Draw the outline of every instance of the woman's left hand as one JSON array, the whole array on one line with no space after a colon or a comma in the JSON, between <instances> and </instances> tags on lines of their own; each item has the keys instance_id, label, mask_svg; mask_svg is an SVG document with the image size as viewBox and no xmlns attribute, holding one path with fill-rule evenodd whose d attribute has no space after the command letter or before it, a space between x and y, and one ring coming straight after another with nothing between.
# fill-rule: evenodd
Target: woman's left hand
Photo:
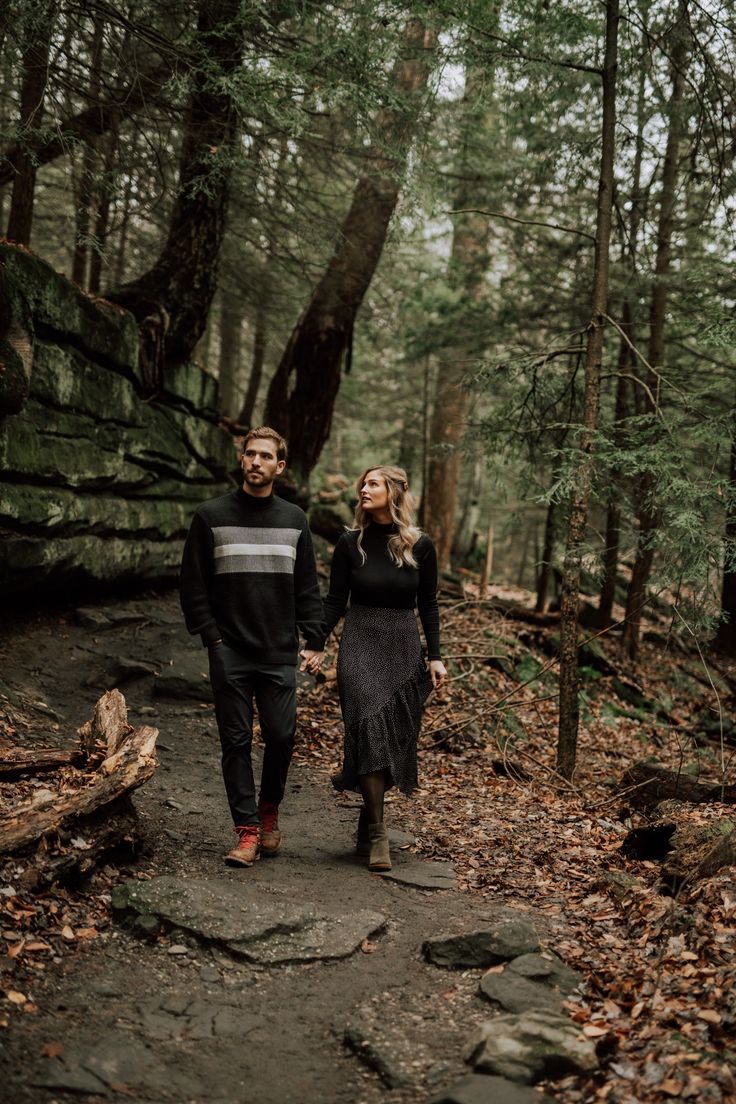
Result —
<instances>
[{"instance_id":1,"label":"woman's left hand","mask_svg":"<svg viewBox=\"0 0 736 1104\"><path fill-rule=\"evenodd\" d=\"M434 659L429 661L429 667L434 690L438 690L441 687L447 675L447 670L441 660Z\"/></svg>"}]
</instances>

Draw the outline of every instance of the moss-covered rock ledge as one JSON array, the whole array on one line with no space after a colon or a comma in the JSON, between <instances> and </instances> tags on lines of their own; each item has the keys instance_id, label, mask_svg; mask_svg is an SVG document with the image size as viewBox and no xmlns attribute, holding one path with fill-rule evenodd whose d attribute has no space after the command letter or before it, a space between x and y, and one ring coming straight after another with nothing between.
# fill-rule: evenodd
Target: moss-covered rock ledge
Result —
<instances>
[{"instance_id":1,"label":"moss-covered rock ledge","mask_svg":"<svg viewBox=\"0 0 736 1104\"><path fill-rule=\"evenodd\" d=\"M0 603L73 588L77 593L101 583L161 582L176 577L184 533L196 504L223 489L235 459L232 437L219 426L217 382L194 363L180 367L168 374L164 390L152 399L145 399L138 358L138 332L133 316L113 305L92 299L43 261L24 249L0 242Z\"/></svg>"}]
</instances>

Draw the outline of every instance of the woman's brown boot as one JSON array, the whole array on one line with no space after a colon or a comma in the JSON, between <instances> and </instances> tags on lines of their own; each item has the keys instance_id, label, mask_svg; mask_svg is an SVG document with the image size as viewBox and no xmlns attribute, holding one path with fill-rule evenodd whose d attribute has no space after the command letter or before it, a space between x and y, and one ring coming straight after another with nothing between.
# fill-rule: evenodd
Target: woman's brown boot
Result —
<instances>
[{"instance_id":1,"label":"woman's brown boot","mask_svg":"<svg viewBox=\"0 0 736 1104\"><path fill-rule=\"evenodd\" d=\"M369 854L368 869L372 871L387 871L391 870L388 833L384 821L376 824L368 824L369 847Z\"/></svg>"},{"instance_id":2,"label":"woman's brown boot","mask_svg":"<svg viewBox=\"0 0 736 1104\"><path fill-rule=\"evenodd\" d=\"M360 810L357 828L356 847L356 855L364 857L368 857L370 850L370 841L368 831L368 822L367 811L364 805Z\"/></svg>"}]
</instances>

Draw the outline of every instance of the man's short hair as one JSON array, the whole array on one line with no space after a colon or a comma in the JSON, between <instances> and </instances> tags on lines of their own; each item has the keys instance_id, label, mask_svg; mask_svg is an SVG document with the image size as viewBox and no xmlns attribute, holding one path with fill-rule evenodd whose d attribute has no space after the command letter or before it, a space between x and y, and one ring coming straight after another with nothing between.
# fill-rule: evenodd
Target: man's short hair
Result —
<instances>
[{"instance_id":1,"label":"man's short hair","mask_svg":"<svg viewBox=\"0 0 736 1104\"><path fill-rule=\"evenodd\" d=\"M279 433L272 428L267 426L258 426L250 429L242 440L241 448L241 452L244 453L250 441L254 439L267 439L273 441L275 445L277 460L282 461L286 461L287 455L287 442Z\"/></svg>"}]
</instances>

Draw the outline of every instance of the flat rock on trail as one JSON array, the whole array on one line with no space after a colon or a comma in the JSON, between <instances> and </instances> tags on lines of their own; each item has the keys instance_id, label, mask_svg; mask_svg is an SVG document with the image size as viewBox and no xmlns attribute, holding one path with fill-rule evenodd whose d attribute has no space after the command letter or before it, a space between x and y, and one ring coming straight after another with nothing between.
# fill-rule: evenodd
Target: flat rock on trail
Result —
<instances>
[{"instance_id":1,"label":"flat rock on trail","mask_svg":"<svg viewBox=\"0 0 736 1104\"><path fill-rule=\"evenodd\" d=\"M207 654L182 627L174 594L96 606L100 623L90 627L89 615L51 614L16 623L5 635L0 656L4 684L31 693L49 709L33 742L69 741L102 692L118 684L126 697L131 722L158 726L160 768L134 798L147 842L147 852L118 871L111 924L37 975L31 996L38 1013L13 1016L1 1039L0 1072L7 1100L26 1102L105 1100L223 1104L359 1104L424 1102L469 1073L461 1057L469 1039L492 1013L478 992L479 970L443 970L423 960L422 943L441 934L481 928L490 904L454 890L451 868L398 850L392 879L370 874L352 851L357 810L332 792L327 771L294 760L281 817L283 853L244 870L226 868L222 859L233 840L220 772L218 739L206 679ZM398 829L403 798L388 807ZM94 879L75 893L101 893ZM163 672L172 689L166 692L152 671ZM300 694L307 695L312 682L304 680Z\"/></svg>"}]
</instances>

